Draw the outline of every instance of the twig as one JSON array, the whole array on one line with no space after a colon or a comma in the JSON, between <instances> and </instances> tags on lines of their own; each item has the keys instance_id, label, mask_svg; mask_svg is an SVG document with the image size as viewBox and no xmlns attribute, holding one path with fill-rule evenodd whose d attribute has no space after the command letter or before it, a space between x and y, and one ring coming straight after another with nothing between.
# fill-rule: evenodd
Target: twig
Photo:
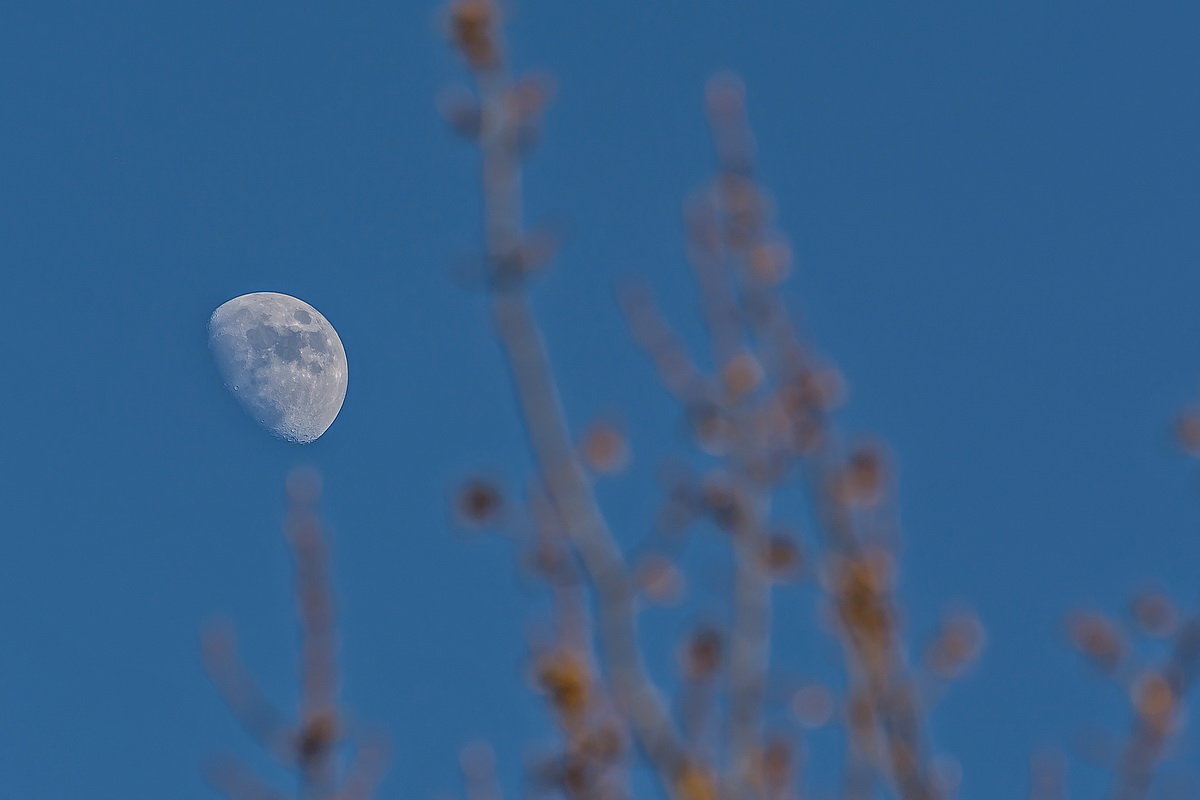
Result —
<instances>
[{"instance_id":1,"label":"twig","mask_svg":"<svg viewBox=\"0 0 1200 800\"><path fill-rule=\"evenodd\" d=\"M684 753L659 691L653 684L642 661L637 638L633 586L623 560L572 444L542 336L532 314L524 284L528 266L522 257L523 233L520 173L520 133L528 127L514 94L516 88L502 51L497 7L487 0L466 0L451 7L455 39L473 73L480 95L480 134L486 253L491 272L491 301L493 322L508 365L529 443L548 494L578 554L597 597L598 631L604 661L616 698L648 760L654 765L669 794L674 795L677 776L685 765Z\"/></svg>"},{"instance_id":2,"label":"twig","mask_svg":"<svg viewBox=\"0 0 1200 800\"><path fill-rule=\"evenodd\" d=\"M285 535L294 557L301 640L301 688L298 721L290 722L264 698L238 656L232 633L223 628L209 629L204 636L205 666L235 715L260 744L296 771L302 800L370 800L384 771L386 750L382 738L369 739L360 746L349 770L340 769L337 747L347 741L343 715L338 705L337 650L327 548L316 510L320 489L319 477L314 472L298 470L289 475L287 484L288 508ZM209 771L210 780L235 800L281 800L285 798L235 762L228 759Z\"/></svg>"},{"instance_id":3,"label":"twig","mask_svg":"<svg viewBox=\"0 0 1200 800\"><path fill-rule=\"evenodd\" d=\"M286 796L278 792L266 784L253 773L235 760L227 757L221 759L206 770L208 780L221 792L231 800L287 800Z\"/></svg>"},{"instance_id":4,"label":"twig","mask_svg":"<svg viewBox=\"0 0 1200 800\"><path fill-rule=\"evenodd\" d=\"M1161 759L1167 745L1175 734L1180 723L1178 717L1185 696L1200 675L1200 618L1192 618L1187 621L1176 635L1174 645L1164 667L1158 672L1144 675L1142 684L1134 687L1135 720L1134 729L1120 763L1113 797L1117 800L1141 800L1149 795L1155 767Z\"/></svg>"},{"instance_id":5,"label":"twig","mask_svg":"<svg viewBox=\"0 0 1200 800\"><path fill-rule=\"evenodd\" d=\"M296 472L288 480L289 510L287 539L292 548L296 566L296 589L301 627L301 684L300 725L296 747L301 769L303 796L309 800L326 800L334 792L336 767L333 757L333 749L339 737L341 721L336 699L338 686L332 597L328 574L328 557L315 507L320 489L317 475Z\"/></svg>"},{"instance_id":6,"label":"twig","mask_svg":"<svg viewBox=\"0 0 1200 800\"><path fill-rule=\"evenodd\" d=\"M756 240L765 225L760 205L738 207L736 199L720 189L733 185L746 186L751 181L752 159L742 106L741 86L726 77L710 80L707 96L713 133L718 145L718 173L713 190L694 201L688 222L691 259L704 296L715 366L723 381L725 404L733 435L731 458L736 479L737 514L732 530L735 568L729 671L730 680L729 747L732 766L732 787L735 797L756 797L765 750L762 741L763 700L770 660L771 584L764 567L765 523L771 503L771 489L764 481L759 466L766 451L760 421L763 411L745 402L766 376L752 377L753 371L763 371L753 309L746 309L747 290L740 274L742 254Z\"/></svg>"},{"instance_id":7,"label":"twig","mask_svg":"<svg viewBox=\"0 0 1200 800\"><path fill-rule=\"evenodd\" d=\"M294 753L292 749L292 729L282 714L265 696L239 657L232 628L225 622L208 625L202 636L202 653L206 670L234 716L252 738L284 763L290 765L294 763Z\"/></svg>"}]
</instances>

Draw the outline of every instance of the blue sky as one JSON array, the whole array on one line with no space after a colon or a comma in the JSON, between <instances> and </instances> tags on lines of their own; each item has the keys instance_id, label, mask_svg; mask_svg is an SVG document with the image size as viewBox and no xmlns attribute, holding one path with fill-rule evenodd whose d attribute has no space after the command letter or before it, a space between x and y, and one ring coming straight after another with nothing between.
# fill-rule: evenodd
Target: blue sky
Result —
<instances>
[{"instance_id":1,"label":"blue sky","mask_svg":"<svg viewBox=\"0 0 1200 800\"><path fill-rule=\"evenodd\" d=\"M326 515L334 532L349 706L392 730L395 757L386 796L426 797L457 789L456 750L468 738L492 738L511 775L547 730L523 679L523 639L538 601L499 540L464 541L451 527L444 497L457 479L480 467L518 484L528 464L481 298L453 282L453 265L478 247L475 154L438 120L435 93L460 74L429 3L44 2L6 9L0 32L0 226L6 359L1 450L0 759L4 797L206 798L198 766L213 751L252 752L200 670L197 630L214 613L235 618L251 664L277 698L290 698L294 636L288 561L279 535L283 476L294 463L313 463L326 473ZM903 592L913 633L931 629L945 603L972 603L990 631L984 663L936 709L937 744L963 762L966 796L988 800L1022 793L1029 753L1045 744L1072 748L1088 724L1123 729L1118 693L1088 672L1063 641L1063 614L1091 603L1118 614L1134 589L1155 580L1186 604L1195 598L1200 521L1197 471L1168 444L1168 425L1200 379L1199 54L1194 4L1114 2L682 2L583 4L525 0L510 32L519 65L554 72L560 90L528 173L529 217L554 221L567 233L562 253L536 296L575 426L607 413L626 419L637 455L630 473L601 488L631 546L653 519L656 465L682 445L678 412L628 338L612 292L621 277L644 276L693 344L701 340L680 232L680 200L712 166L700 95L705 77L723 67L744 75L765 176L800 258L788 296L851 381L848 427L885 436L898 456L906 547ZM266 289L310 301L337 326L350 358L350 387L339 421L306 449L265 436L224 391L205 345L207 315L231 296ZM811 633L789 639L782 654L800 669L832 648ZM803 629L814 614L799 589L780 603ZM1074 759L1076 786L1095 787L1096 770ZM683 619L649 623L681 631Z\"/></svg>"}]
</instances>

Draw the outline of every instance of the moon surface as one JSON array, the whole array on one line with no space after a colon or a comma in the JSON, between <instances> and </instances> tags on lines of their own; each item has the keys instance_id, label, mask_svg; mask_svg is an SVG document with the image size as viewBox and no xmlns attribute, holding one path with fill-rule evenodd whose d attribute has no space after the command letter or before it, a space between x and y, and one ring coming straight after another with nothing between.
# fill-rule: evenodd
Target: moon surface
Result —
<instances>
[{"instance_id":1,"label":"moon surface","mask_svg":"<svg viewBox=\"0 0 1200 800\"><path fill-rule=\"evenodd\" d=\"M257 292L236 297L217 308L209 321L209 343L225 385L255 420L279 438L298 443L310 443L322 435L334 421L343 405L348 379L348 366L344 347L335 329L314 307L290 295L272 292Z\"/></svg>"}]
</instances>

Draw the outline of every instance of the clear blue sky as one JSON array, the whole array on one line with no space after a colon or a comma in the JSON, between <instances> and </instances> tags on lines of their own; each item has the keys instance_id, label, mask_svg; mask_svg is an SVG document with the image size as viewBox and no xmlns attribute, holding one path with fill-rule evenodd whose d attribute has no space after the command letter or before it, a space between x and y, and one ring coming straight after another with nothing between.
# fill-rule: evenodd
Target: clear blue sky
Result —
<instances>
[{"instance_id":1,"label":"clear blue sky","mask_svg":"<svg viewBox=\"0 0 1200 800\"><path fill-rule=\"evenodd\" d=\"M456 749L470 737L493 738L511 773L546 729L522 676L523 637L538 596L519 581L504 543L456 538L443 499L454 480L479 466L518 479L528 465L480 298L455 286L449 267L478 244L474 152L445 130L434 109L435 92L459 73L429 3L47 2L10 5L0 26L0 309L5 328L0 457L0 796L16 798L207 798L197 765L215 750L251 751L199 668L197 629L215 612L236 618L251 664L278 698L290 699L294 640L290 574L279 531L283 474L297 462L325 471L352 709L391 728L395 755L387 795L420 798L457 788ZM604 489L632 543L648 527L655 504L654 467L678 446L678 413L625 333L611 289L622 276L644 275L694 342L699 336L680 234L680 199L711 167L700 95L707 74L727 66L745 75L765 173L801 259L790 296L852 381L848 425L885 436L898 453L907 548L903 590L912 631L929 630L944 602L974 603L990 630L984 664L936 710L938 746L963 761L969 798L1020 797L1029 752L1048 743L1070 747L1089 723L1123 727L1115 691L1092 676L1062 641L1062 615L1082 603L1117 611L1142 580L1157 579L1186 603L1196 596L1200 525L1197 473L1166 441L1169 422L1200 384L1200 52L1194 3L1008 1L570 3L524 0L511 33L520 64L554 71L560 90L528 178L531 217L559 221L569 235L554 271L537 293L574 423L615 411L629 421L637 457L631 474ZM229 297L266 289L308 300L337 326L350 358L350 388L339 421L307 449L272 440L252 424L221 386L205 344L207 315ZM830 646L797 635L783 652L798 671ZM783 609L811 628L811 608L786 595ZM1080 787L1094 772L1076 759Z\"/></svg>"}]
</instances>

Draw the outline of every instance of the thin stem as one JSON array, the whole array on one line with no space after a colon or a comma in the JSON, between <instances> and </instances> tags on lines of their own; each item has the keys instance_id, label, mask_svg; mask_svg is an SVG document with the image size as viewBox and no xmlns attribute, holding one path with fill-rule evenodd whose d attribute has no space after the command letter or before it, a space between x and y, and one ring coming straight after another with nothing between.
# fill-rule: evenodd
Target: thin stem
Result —
<instances>
[{"instance_id":1,"label":"thin stem","mask_svg":"<svg viewBox=\"0 0 1200 800\"><path fill-rule=\"evenodd\" d=\"M636 629L633 585L624 562L591 491L591 487L572 446L541 334L534 320L523 292L499 292L492 297L493 320L507 359L529 440L548 494L564 524L596 594L598 631L604 661L617 699L646 755L669 785L685 760L676 732L658 690L653 685L642 662Z\"/></svg>"},{"instance_id":2,"label":"thin stem","mask_svg":"<svg viewBox=\"0 0 1200 800\"><path fill-rule=\"evenodd\" d=\"M300 728L296 745L301 775L301 795L306 800L328 800L333 797L336 783L334 748L341 723L337 701L338 677L333 603L328 570L328 555L320 523L314 510L320 486L315 476L293 474L289 483L289 517L286 534L296 562L296 593L298 601L301 633L301 681Z\"/></svg>"},{"instance_id":3,"label":"thin stem","mask_svg":"<svg viewBox=\"0 0 1200 800\"><path fill-rule=\"evenodd\" d=\"M511 98L512 80L500 54L497 27L492 16L484 33L487 58L469 58L481 96L481 131L483 210L488 264L493 276L491 302L492 320L507 363L530 446L547 493L577 553L596 596L598 634L604 664L616 698L646 756L657 771L669 795L675 796L675 779L685 764L684 753L664 702L642 663L636 627L635 597L630 575L572 444L545 344L521 280L522 210L518 131L520 121Z\"/></svg>"}]
</instances>

